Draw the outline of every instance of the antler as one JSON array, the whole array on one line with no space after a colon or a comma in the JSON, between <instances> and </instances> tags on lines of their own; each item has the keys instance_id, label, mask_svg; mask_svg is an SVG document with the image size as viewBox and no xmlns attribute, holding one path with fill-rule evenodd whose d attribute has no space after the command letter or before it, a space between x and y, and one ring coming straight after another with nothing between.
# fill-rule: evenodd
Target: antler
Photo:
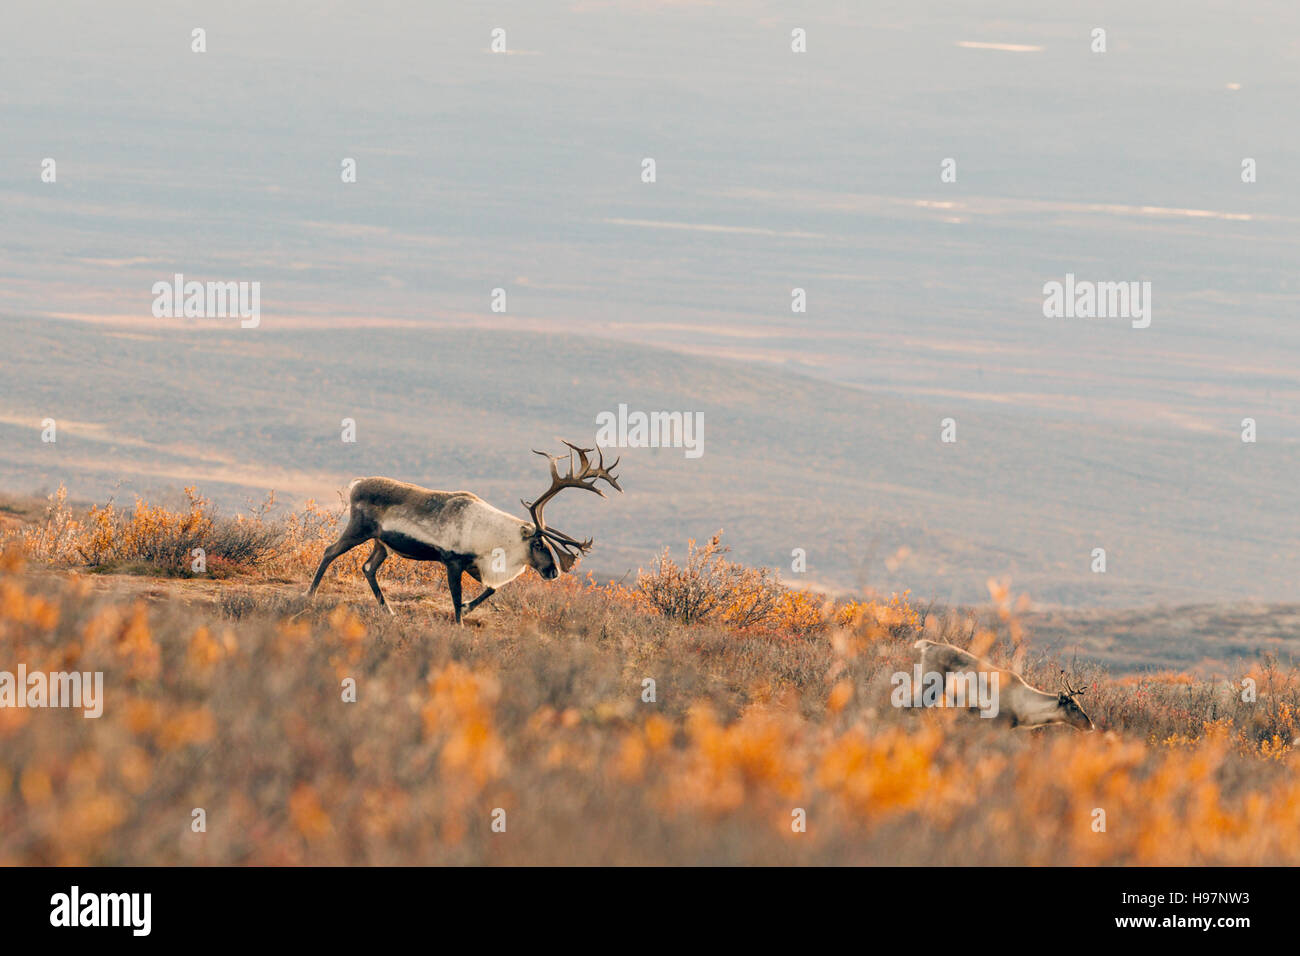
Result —
<instances>
[{"instance_id":1,"label":"antler","mask_svg":"<svg viewBox=\"0 0 1300 956\"><path fill-rule=\"evenodd\" d=\"M1076 689L1071 686L1064 669L1060 670L1061 679L1061 683L1067 696L1074 697L1083 694L1087 687Z\"/></svg>"},{"instance_id":2,"label":"antler","mask_svg":"<svg viewBox=\"0 0 1300 956\"><path fill-rule=\"evenodd\" d=\"M546 503L564 488L580 488L605 497L604 493L596 484L601 480L622 493L617 476L610 472L620 463L618 458L606 468L603 458L603 453L595 449L582 448L567 441L561 440L570 449L568 455L569 463L568 474L561 477L556 466L563 456L555 456L542 451L532 450L548 459L551 476L551 487L533 502L520 501L528 509L537 529L549 539L572 554L575 550L586 554L592 547L591 539L580 541L544 525L543 512ZM597 451L599 461L593 465L588 456L593 451ZM578 458L576 472L574 458L575 452Z\"/></svg>"}]
</instances>

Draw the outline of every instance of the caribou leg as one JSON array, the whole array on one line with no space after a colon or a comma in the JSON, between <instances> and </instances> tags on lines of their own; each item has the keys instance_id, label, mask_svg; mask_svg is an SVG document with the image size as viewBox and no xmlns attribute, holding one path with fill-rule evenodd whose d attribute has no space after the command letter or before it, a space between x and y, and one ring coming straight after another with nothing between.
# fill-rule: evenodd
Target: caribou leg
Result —
<instances>
[{"instance_id":1,"label":"caribou leg","mask_svg":"<svg viewBox=\"0 0 1300 956\"><path fill-rule=\"evenodd\" d=\"M448 585L453 605L456 624L460 624L462 619L462 587L461 578L464 568L459 562L449 561L444 564L447 570Z\"/></svg>"},{"instance_id":2,"label":"caribou leg","mask_svg":"<svg viewBox=\"0 0 1300 956\"><path fill-rule=\"evenodd\" d=\"M395 616L395 613L387 603L378 584L376 575L380 567L389 555L389 550L376 538L372 551L363 566L363 572L380 606Z\"/></svg>"},{"instance_id":3,"label":"caribou leg","mask_svg":"<svg viewBox=\"0 0 1300 956\"><path fill-rule=\"evenodd\" d=\"M315 593L329 565L340 556L368 540L369 536L361 532L357 522L351 522L338 540L325 551L310 588L307 597L311 598Z\"/></svg>"},{"instance_id":4,"label":"caribou leg","mask_svg":"<svg viewBox=\"0 0 1300 956\"><path fill-rule=\"evenodd\" d=\"M473 610L482 603L494 593L496 589L489 587L485 587L482 592L471 601L464 609L464 613L468 613Z\"/></svg>"}]
</instances>

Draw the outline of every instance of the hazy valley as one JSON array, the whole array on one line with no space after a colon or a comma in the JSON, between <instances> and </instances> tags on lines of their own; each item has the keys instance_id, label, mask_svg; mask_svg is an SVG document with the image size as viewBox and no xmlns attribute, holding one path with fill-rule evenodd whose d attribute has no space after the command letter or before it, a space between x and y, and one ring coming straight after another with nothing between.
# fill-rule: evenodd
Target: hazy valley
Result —
<instances>
[{"instance_id":1,"label":"hazy valley","mask_svg":"<svg viewBox=\"0 0 1300 956\"><path fill-rule=\"evenodd\" d=\"M1295 534L1282 517L1292 512L1293 452L1285 443L1243 444L1232 427L1206 432L1026 418L975 405L957 413L957 442L940 442L941 409L784 372L592 337L446 328L278 329L145 328L8 317L0 320L0 385L1 487L17 492L49 491L63 481L75 499L120 501L195 485L231 511L274 490L286 506L313 497L329 505L355 475L386 474L440 488L469 488L509 511L544 488L544 464L528 451L563 437L591 444L597 413L619 407L703 413L703 455L689 460L682 449L622 449L625 496L558 501L553 521L561 528L597 539L586 567L611 579L644 565L658 550L722 530L738 561L776 567L785 580L840 593L910 589L915 601L968 604L987 601L989 578L1007 579L1038 606L1104 609L1289 600L1299 569ZM1226 618L1208 633L1170 624L1165 637L1183 643L1160 652L1158 625L1136 652L1084 642L1121 666L1214 658L1217 641L1237 647L1243 637ZM1094 628L1048 627L1045 632L1076 643ZM58 442L41 443L40 421L58 421ZM1090 571L1094 547L1107 548L1107 573ZM341 441L341 419L356 419L357 442ZM795 548L807 552L807 574L790 571ZM1191 646L1179 631L1199 634Z\"/></svg>"}]
</instances>

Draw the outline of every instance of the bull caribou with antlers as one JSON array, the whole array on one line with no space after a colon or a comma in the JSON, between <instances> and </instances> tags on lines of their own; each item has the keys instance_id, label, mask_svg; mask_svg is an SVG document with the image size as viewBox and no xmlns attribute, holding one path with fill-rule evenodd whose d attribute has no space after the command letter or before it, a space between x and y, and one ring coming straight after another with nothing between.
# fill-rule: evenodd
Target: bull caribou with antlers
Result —
<instances>
[{"instance_id":1,"label":"bull caribou with antlers","mask_svg":"<svg viewBox=\"0 0 1300 956\"><path fill-rule=\"evenodd\" d=\"M997 718L1011 727L1036 727L1052 724L1065 724L1084 731L1094 731L1094 724L1079 704L1077 698L1084 693L1084 688L1076 688L1069 681L1063 669L1060 674L1061 690L1055 694L1032 687L1016 672L1000 668L954 645L921 639L912 646L920 652L920 669L923 674L935 673L942 675L945 689L955 677L965 677L969 686L980 674L997 676Z\"/></svg>"},{"instance_id":2,"label":"bull caribou with antlers","mask_svg":"<svg viewBox=\"0 0 1300 956\"><path fill-rule=\"evenodd\" d=\"M550 461L551 486L533 502L521 501L532 517L531 524L498 509L471 493L438 491L383 477L355 479L349 486L349 522L338 540L326 549L307 596L313 597L329 565L344 553L372 539L374 546L362 569L379 604L393 614L380 589L375 575L390 553L413 560L442 562L446 568L456 622L530 566L549 581L568 571L579 556L592 550L591 539L580 541L544 524L543 507L563 488L579 488L605 497L597 482L602 481L621 492L617 476L612 473L619 460L606 467L601 451L595 464L588 458L593 449L581 448L568 441L568 474L560 475L556 465L565 457L533 450ZM462 607L461 575L467 572L485 588L470 604Z\"/></svg>"}]
</instances>

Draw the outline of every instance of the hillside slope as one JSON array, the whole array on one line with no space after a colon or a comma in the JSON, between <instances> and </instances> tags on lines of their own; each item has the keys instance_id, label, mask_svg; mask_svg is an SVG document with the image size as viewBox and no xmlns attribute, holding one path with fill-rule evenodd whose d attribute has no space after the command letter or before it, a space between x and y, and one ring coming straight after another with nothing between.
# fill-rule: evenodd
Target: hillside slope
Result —
<instances>
[{"instance_id":1,"label":"hillside slope","mask_svg":"<svg viewBox=\"0 0 1300 956\"><path fill-rule=\"evenodd\" d=\"M891 705L890 674L911 669L917 635L961 640L966 628L879 606L830 636L802 638L672 622L607 589L524 580L502 591L474 625L454 627L436 597L395 585L400 614L395 620L370 605L359 581L340 581L307 606L299 582L208 581L85 576L26 567L12 553L0 560L0 655L33 670L103 672L102 715L87 720L77 710L0 707L0 863L11 864L1152 864L1300 862L1294 819L1300 788L1290 767L1300 688L1295 672L1255 669L1260 697L1247 705L1215 684L1182 679L1116 681L1092 665L1068 666L1101 733L1057 727L1023 733ZM1049 687L1058 662L1030 653L1024 672ZM1097 806L1109 815L1104 835L1091 826ZM991 654L1009 660L1004 630Z\"/></svg>"},{"instance_id":2,"label":"hillside slope","mask_svg":"<svg viewBox=\"0 0 1300 956\"><path fill-rule=\"evenodd\" d=\"M62 481L82 500L197 483L218 501L234 506L274 488L289 502L313 495L329 503L354 475L389 474L438 488L471 488L504 508L544 488L544 470L528 449L554 443L553 436L593 440L597 413L619 407L704 413L703 456L689 460L681 449L624 450L625 495L606 501L559 499L553 507L556 525L597 540L590 567L614 577L645 563L663 542L705 537L722 526L741 560L788 570L795 547L807 551L807 581L833 590L910 588L921 597L960 604L985 600L987 578L1011 575L1017 589L1046 604L1117 607L1147 604L1291 599L1300 565L1289 445L1243 445L1231 429L1216 433L1016 420L984 410L920 406L792 375L589 338L420 329L152 331L2 318L0 359L0 488L50 490ZM59 423L58 444L40 442L40 422L48 416ZM939 442L940 419L957 418L957 443ZM1095 546L1109 553L1106 575L1089 572ZM357 421L357 443L340 441L343 418Z\"/></svg>"}]
</instances>

